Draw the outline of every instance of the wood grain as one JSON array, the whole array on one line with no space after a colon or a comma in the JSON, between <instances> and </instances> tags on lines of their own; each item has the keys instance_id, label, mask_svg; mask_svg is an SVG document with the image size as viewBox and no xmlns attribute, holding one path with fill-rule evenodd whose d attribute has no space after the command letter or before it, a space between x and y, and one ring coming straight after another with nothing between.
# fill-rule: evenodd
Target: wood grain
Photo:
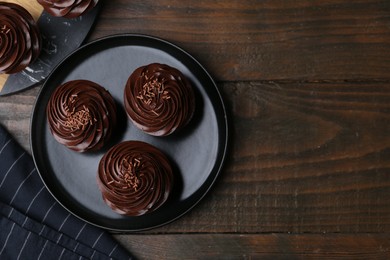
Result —
<instances>
[{"instance_id":1,"label":"wood grain","mask_svg":"<svg viewBox=\"0 0 390 260\"><path fill-rule=\"evenodd\" d=\"M106 1L96 27L92 35L92 39L118 33L137 33L153 35L174 42L195 56L211 73L218 81L257 80L306 80L389 79L390 58L390 0L365 0L353 1L335 0L317 1L299 0L295 1L271 0L260 1L256 0L227 1L169 0L156 1L152 0L111 0Z\"/></svg>"},{"instance_id":2,"label":"wood grain","mask_svg":"<svg viewBox=\"0 0 390 260\"><path fill-rule=\"evenodd\" d=\"M43 10L43 7L35 0L3 0L3 2L6 2L18 4L25 8L32 16L36 22ZM0 91L1 91L8 77L8 74L0 74Z\"/></svg>"},{"instance_id":3,"label":"wood grain","mask_svg":"<svg viewBox=\"0 0 390 260\"><path fill-rule=\"evenodd\" d=\"M306 234L293 235L273 234L258 235L210 234L199 234L195 235L177 234L172 235L117 235L116 237L139 260L168 259L273 259L350 259L390 259L390 236L378 234L345 235L335 234L326 235Z\"/></svg>"},{"instance_id":4,"label":"wood grain","mask_svg":"<svg viewBox=\"0 0 390 260\"><path fill-rule=\"evenodd\" d=\"M23 148L30 153L30 144L29 140L30 128L30 121L31 115L35 101L37 95L41 86L40 85L22 92L9 96L0 96L0 124L6 128Z\"/></svg>"}]
</instances>

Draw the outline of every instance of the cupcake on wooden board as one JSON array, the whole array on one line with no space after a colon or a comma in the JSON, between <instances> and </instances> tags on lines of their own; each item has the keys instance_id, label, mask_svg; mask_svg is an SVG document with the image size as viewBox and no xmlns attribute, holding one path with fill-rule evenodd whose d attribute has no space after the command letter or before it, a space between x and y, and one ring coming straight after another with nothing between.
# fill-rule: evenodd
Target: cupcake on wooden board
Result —
<instances>
[{"instance_id":1,"label":"cupcake on wooden board","mask_svg":"<svg viewBox=\"0 0 390 260\"><path fill-rule=\"evenodd\" d=\"M47 119L51 132L56 140L70 149L78 152L95 151L101 149L110 138L117 121L116 114L116 106L113 98L107 90L98 84L87 80L74 80L65 83L55 89L51 96L46 109Z\"/></svg>"},{"instance_id":2,"label":"cupcake on wooden board","mask_svg":"<svg viewBox=\"0 0 390 260\"><path fill-rule=\"evenodd\" d=\"M37 0L39 4L43 6L44 10L53 16L57 17L74 18L78 17L84 14L97 5L99 0L66 0L68 1L60 0Z\"/></svg>"},{"instance_id":3,"label":"cupcake on wooden board","mask_svg":"<svg viewBox=\"0 0 390 260\"><path fill-rule=\"evenodd\" d=\"M17 4L5 2L0 2L0 73L13 74L21 71L33 62L34 62L39 55L41 50L41 37L37 26L31 14L23 7Z\"/></svg>"},{"instance_id":4,"label":"cupcake on wooden board","mask_svg":"<svg viewBox=\"0 0 390 260\"><path fill-rule=\"evenodd\" d=\"M102 158L99 164L97 178L97 182L102 194L103 199L112 210L120 214L131 216L139 216L154 211L163 205L167 200L172 189L173 183L173 176L172 169L168 160L164 154L157 148L147 143L138 141L125 141L112 147Z\"/></svg>"},{"instance_id":5,"label":"cupcake on wooden board","mask_svg":"<svg viewBox=\"0 0 390 260\"><path fill-rule=\"evenodd\" d=\"M169 135L182 128L189 123L194 113L195 107L195 99L192 87L188 79L177 69L165 64L153 63L148 65L137 68L129 77L124 90L124 101L125 109L130 119L138 128L151 135L158 136L164 136Z\"/></svg>"}]
</instances>

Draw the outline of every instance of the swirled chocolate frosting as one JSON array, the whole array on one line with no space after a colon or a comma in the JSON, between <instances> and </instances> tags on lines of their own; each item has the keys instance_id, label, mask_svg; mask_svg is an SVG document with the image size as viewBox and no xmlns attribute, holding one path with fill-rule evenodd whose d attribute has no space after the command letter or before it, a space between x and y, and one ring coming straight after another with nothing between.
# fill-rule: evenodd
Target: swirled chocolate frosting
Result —
<instances>
[{"instance_id":1,"label":"swirled chocolate frosting","mask_svg":"<svg viewBox=\"0 0 390 260\"><path fill-rule=\"evenodd\" d=\"M0 2L0 73L5 73L9 74L16 73L24 69L38 57L41 50L41 37L37 26L31 14L24 8L20 5L6 2Z\"/></svg>"},{"instance_id":2,"label":"swirled chocolate frosting","mask_svg":"<svg viewBox=\"0 0 390 260\"><path fill-rule=\"evenodd\" d=\"M60 17L70 18L74 18L80 16L88 11L93 8L97 4L99 0L37 0L39 4L41 4L46 11L53 16Z\"/></svg>"},{"instance_id":3,"label":"swirled chocolate frosting","mask_svg":"<svg viewBox=\"0 0 390 260\"><path fill-rule=\"evenodd\" d=\"M154 63L149 65L138 68L131 74L126 84L124 94L124 103L127 114L135 125L146 133L157 136L165 136L170 134L186 125L191 119L193 115L195 107L194 93L191 85L187 78L177 69L164 64Z\"/></svg>"},{"instance_id":4,"label":"swirled chocolate frosting","mask_svg":"<svg viewBox=\"0 0 390 260\"><path fill-rule=\"evenodd\" d=\"M164 154L157 148L149 144L138 141L125 141L114 146L103 156L99 164L97 178L98 186L102 193L103 200L117 213L132 216L138 216L155 210L161 206L167 199L172 189L173 181L173 176L172 169L168 160Z\"/></svg>"},{"instance_id":5,"label":"swirled chocolate frosting","mask_svg":"<svg viewBox=\"0 0 390 260\"><path fill-rule=\"evenodd\" d=\"M46 111L48 123L52 134L58 142L77 152L95 151L101 148L110 137L113 130L116 124L116 106L114 100L108 91L98 84L91 81L83 80L74 80L65 83L57 88L52 94L48 103Z\"/></svg>"}]
</instances>

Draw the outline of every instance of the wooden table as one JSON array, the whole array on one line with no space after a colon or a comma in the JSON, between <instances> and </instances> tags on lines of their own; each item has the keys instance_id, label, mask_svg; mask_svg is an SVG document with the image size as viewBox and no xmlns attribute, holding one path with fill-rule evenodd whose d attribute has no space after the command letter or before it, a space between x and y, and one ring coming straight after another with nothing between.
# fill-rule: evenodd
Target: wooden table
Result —
<instances>
[{"instance_id":1,"label":"wooden table","mask_svg":"<svg viewBox=\"0 0 390 260\"><path fill-rule=\"evenodd\" d=\"M118 234L114 236L139 259L201 259L314 258L388 259L390 255L390 1L360 0L354 1L332 0L313 1L255 0L110 0L105 2L102 13L88 41L115 33L139 33L153 35L175 43L189 52L203 64L215 79L226 103L231 123L231 143L226 165L217 182L206 198L185 216L167 226L136 234ZM25 148L29 149L29 122L32 108L40 86L21 93L0 98L0 123L8 129Z\"/></svg>"}]
</instances>

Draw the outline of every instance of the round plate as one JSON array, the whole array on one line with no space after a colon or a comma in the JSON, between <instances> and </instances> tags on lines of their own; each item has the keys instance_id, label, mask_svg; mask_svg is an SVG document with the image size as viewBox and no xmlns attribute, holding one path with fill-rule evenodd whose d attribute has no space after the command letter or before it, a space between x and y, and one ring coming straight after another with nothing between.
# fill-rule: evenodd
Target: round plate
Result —
<instances>
[{"instance_id":1,"label":"round plate","mask_svg":"<svg viewBox=\"0 0 390 260\"><path fill-rule=\"evenodd\" d=\"M228 132L226 112L221 96L213 80L204 68L191 55L167 41L144 35L125 34L106 37L87 44L75 51L59 64L46 80L39 94L34 108L31 124L31 144L33 158L37 169L45 185L59 203L76 216L90 223L110 230L123 231L138 231L153 228L169 223L186 213L202 199L214 182L221 169L225 157L228 140ZM104 203L96 182L97 166L102 156L111 146L125 140L138 140L150 143L163 151L171 160L176 175L173 193L165 204L155 211L138 217L123 216L114 212ZM130 122L123 108L123 94L125 84L129 76L136 68L153 62L164 63L179 69L192 82L196 95L196 109L195 114L189 125L179 132L166 137L154 137L140 131ZM110 143L97 153L79 153L72 151L55 141L49 130L45 112L48 101L55 88L61 84L74 79L84 79L93 81L105 87L112 95L117 103L119 124Z\"/></svg>"}]
</instances>

